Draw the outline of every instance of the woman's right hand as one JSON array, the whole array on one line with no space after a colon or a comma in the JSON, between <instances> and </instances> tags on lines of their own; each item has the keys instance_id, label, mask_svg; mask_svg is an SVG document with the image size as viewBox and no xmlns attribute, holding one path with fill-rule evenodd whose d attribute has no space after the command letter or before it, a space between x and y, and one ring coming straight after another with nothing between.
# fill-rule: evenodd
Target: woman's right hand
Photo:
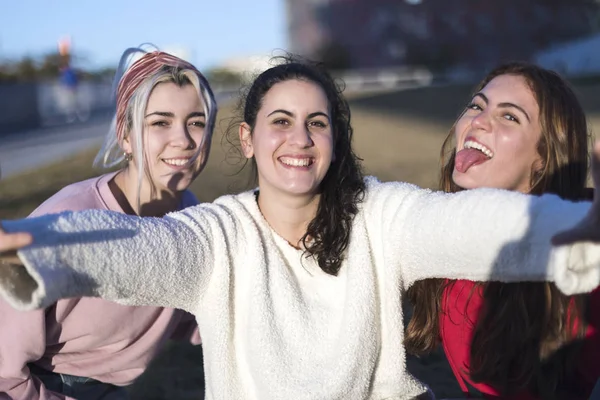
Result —
<instances>
[{"instance_id":1,"label":"woman's right hand","mask_svg":"<svg viewBox=\"0 0 600 400\"><path fill-rule=\"evenodd\" d=\"M20 232L22 233L7 233L0 227L0 260L4 262L19 263L18 258L16 255L16 251L32 243L33 239L29 233Z\"/></svg>"}]
</instances>

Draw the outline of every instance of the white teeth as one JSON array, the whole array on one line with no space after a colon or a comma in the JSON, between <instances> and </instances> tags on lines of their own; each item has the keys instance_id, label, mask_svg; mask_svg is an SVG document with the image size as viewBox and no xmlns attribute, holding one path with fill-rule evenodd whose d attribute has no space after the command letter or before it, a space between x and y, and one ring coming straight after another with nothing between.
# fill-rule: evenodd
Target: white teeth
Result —
<instances>
[{"instance_id":1,"label":"white teeth","mask_svg":"<svg viewBox=\"0 0 600 400\"><path fill-rule=\"evenodd\" d=\"M189 161L189 159L163 159L164 162L170 165L177 166L182 166L186 165Z\"/></svg>"},{"instance_id":2,"label":"white teeth","mask_svg":"<svg viewBox=\"0 0 600 400\"><path fill-rule=\"evenodd\" d=\"M484 153L484 154L490 158L492 158L494 154L493 153L492 151L485 146L477 142L473 141L466 141L464 145L464 148L471 148L479 150Z\"/></svg>"},{"instance_id":3,"label":"white teeth","mask_svg":"<svg viewBox=\"0 0 600 400\"><path fill-rule=\"evenodd\" d=\"M312 159L308 158L304 158L300 159L296 158L281 157L280 160L283 163L290 166L306 166L310 165Z\"/></svg>"}]
</instances>

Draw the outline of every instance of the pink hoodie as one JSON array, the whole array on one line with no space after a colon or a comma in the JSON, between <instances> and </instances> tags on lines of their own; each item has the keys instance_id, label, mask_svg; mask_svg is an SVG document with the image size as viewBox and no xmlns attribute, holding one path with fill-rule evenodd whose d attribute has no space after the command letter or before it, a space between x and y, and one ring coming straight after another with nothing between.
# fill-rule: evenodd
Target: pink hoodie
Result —
<instances>
[{"instance_id":1,"label":"pink hoodie","mask_svg":"<svg viewBox=\"0 0 600 400\"><path fill-rule=\"evenodd\" d=\"M30 374L27 364L33 363L45 369L59 373L87 377L118 386L129 385L143 372L151 360L169 339L190 340L194 345L201 342L194 316L185 312L168 308L148 307L130 307L95 298L76 298L59 301L49 309L26 312L17 312L0 298L0 398L37 400L66 399L64 395L51 392L44 387L40 380ZM107 185L116 172L67 186L42 204L30 216L36 216L70 210L105 209L123 212ZM186 191L182 203L182 208L198 204L197 200L191 192Z\"/></svg>"}]
</instances>

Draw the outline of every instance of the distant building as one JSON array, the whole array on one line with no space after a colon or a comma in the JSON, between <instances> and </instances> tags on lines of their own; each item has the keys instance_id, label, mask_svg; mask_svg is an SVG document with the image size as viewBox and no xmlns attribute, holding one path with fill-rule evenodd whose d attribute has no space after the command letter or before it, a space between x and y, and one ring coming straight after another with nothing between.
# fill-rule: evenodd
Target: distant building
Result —
<instances>
[{"instance_id":1,"label":"distant building","mask_svg":"<svg viewBox=\"0 0 600 400\"><path fill-rule=\"evenodd\" d=\"M597 2L582 0L533 0L525 2L521 0L486 1L456 0L286 0L288 23L289 48L292 52L320 60L328 59L340 68L364 68L409 65L429 65L435 67L443 67L456 64L479 68L486 68L501 61L516 59L530 59L536 52L553 44L586 36L600 31L600 8Z\"/></svg>"},{"instance_id":2,"label":"distant building","mask_svg":"<svg viewBox=\"0 0 600 400\"><path fill-rule=\"evenodd\" d=\"M567 76L575 76L596 74L600 74L600 33L592 36L566 43L561 44L539 52L534 57L535 62L544 67L555 70Z\"/></svg>"}]
</instances>

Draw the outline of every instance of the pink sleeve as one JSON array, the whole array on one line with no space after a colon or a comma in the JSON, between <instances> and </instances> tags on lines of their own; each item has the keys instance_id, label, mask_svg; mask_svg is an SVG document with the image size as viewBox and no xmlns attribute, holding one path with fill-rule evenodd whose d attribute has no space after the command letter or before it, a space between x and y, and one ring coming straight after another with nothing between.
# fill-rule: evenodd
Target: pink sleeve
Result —
<instances>
[{"instance_id":1,"label":"pink sleeve","mask_svg":"<svg viewBox=\"0 0 600 400\"><path fill-rule=\"evenodd\" d=\"M24 312L16 311L4 301L0 299L0 321L11 321L0 325L0 387L1 399L55 400L67 400L71 398L47 390L39 379L31 375L27 363L39 360L44 354L46 346L45 339L45 310L39 310Z\"/></svg>"}]
</instances>

